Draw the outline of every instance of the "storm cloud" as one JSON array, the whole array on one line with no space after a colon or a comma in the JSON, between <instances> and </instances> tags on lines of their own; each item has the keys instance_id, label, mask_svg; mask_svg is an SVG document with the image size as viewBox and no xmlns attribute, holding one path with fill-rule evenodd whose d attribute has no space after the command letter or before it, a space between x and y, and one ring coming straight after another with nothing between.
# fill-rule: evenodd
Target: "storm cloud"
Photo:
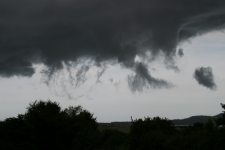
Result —
<instances>
[{"instance_id":1,"label":"storm cloud","mask_svg":"<svg viewBox=\"0 0 225 150\"><path fill-rule=\"evenodd\" d=\"M213 31L225 29L225 0L197 0L193 1L187 0L91 0L12 0L0 0L0 77L7 77L18 76L31 77L35 72L34 64L43 64L47 67L43 72L50 80L54 73L61 70L66 67L69 68L78 64L83 65L74 77L75 84L78 86L86 81L85 75L91 66L81 61L89 59L93 62L92 66L97 66L102 70L97 73L97 83L107 68L107 64L120 64L121 66L132 70L134 75L128 75L128 83L132 91L142 91L144 87L161 88L168 88L173 87L171 83L161 79L157 79L151 76L146 64L135 62L135 57L138 56L144 61L150 64L153 61L159 56L163 56L165 67L179 72L175 59L178 44L197 36ZM213 82L205 83L205 78L202 82L199 78L200 83L210 88L214 86ZM177 53L181 56L181 52Z\"/></svg>"},{"instance_id":2,"label":"storm cloud","mask_svg":"<svg viewBox=\"0 0 225 150\"><path fill-rule=\"evenodd\" d=\"M184 53L182 48L179 48L177 53L179 57L183 57Z\"/></svg>"},{"instance_id":3,"label":"storm cloud","mask_svg":"<svg viewBox=\"0 0 225 150\"><path fill-rule=\"evenodd\" d=\"M132 92L137 92L135 91L142 92L143 90L143 88L147 88L147 89L151 87L152 88L156 89L163 88L170 88L174 86L173 84L161 79L156 79L151 76L147 68L147 66L141 63L137 63L135 69L136 75L128 75L128 83L130 88Z\"/></svg>"},{"instance_id":4,"label":"storm cloud","mask_svg":"<svg viewBox=\"0 0 225 150\"><path fill-rule=\"evenodd\" d=\"M197 68L194 73L194 77L199 84L208 88L212 90L216 90L217 87L214 81L214 76L212 70L212 68L210 67L199 67L201 68Z\"/></svg>"}]
</instances>

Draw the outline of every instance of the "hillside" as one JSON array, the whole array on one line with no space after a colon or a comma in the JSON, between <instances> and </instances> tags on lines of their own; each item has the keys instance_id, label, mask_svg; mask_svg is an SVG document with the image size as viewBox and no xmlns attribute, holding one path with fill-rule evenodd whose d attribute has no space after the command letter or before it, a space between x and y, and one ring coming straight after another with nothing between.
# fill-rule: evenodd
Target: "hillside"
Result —
<instances>
[{"instance_id":1,"label":"hillside","mask_svg":"<svg viewBox=\"0 0 225 150\"><path fill-rule=\"evenodd\" d=\"M181 119L177 119L171 120L174 124L175 125L192 125L197 122L201 123L205 123L208 119L209 117L216 118L222 117L222 113L214 116L203 116L203 115L188 117L190 118ZM133 124L130 122L112 122L110 123L98 123L99 125L106 126L116 126L121 125L125 126Z\"/></svg>"},{"instance_id":2,"label":"hillside","mask_svg":"<svg viewBox=\"0 0 225 150\"><path fill-rule=\"evenodd\" d=\"M204 123L208 120L209 117L216 118L216 119L220 117L222 117L222 113L214 116L193 116L188 118L182 119L175 119L171 121L176 125L192 125L197 122Z\"/></svg>"}]
</instances>

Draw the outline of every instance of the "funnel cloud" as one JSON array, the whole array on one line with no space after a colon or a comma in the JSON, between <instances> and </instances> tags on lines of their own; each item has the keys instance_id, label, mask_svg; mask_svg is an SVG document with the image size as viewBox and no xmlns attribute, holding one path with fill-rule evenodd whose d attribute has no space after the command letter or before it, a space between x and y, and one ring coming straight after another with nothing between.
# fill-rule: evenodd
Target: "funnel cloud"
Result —
<instances>
[{"instance_id":1,"label":"funnel cloud","mask_svg":"<svg viewBox=\"0 0 225 150\"><path fill-rule=\"evenodd\" d=\"M7 78L15 76L30 77L35 73L34 64L44 64L46 67L42 74L49 80L57 72L65 68L70 69L78 64L82 66L73 77L71 73L71 78L76 86L79 86L87 80L85 76L87 72L93 66L99 67L101 71L97 73L97 79L96 83L100 82L100 78L109 65L119 64L124 68L132 70L134 74L127 77L129 86L132 92L138 91L140 92L145 88L172 88L173 84L162 79L158 79L151 76L147 66L153 61L160 56L164 61L165 68L179 72L175 59L177 51L177 45L190 39L214 31L219 31L225 29L225 1L219 0L196 0L194 1L186 0L95 0L19 0L1 0L0 5L0 77ZM213 90L215 86L212 73L209 68L201 68L195 71L195 79L201 84ZM183 50L179 49L178 56L183 57ZM136 55L140 58L140 62L135 62ZM93 63L87 63L83 60L89 60ZM208 75L204 75L205 71Z\"/></svg>"}]
</instances>

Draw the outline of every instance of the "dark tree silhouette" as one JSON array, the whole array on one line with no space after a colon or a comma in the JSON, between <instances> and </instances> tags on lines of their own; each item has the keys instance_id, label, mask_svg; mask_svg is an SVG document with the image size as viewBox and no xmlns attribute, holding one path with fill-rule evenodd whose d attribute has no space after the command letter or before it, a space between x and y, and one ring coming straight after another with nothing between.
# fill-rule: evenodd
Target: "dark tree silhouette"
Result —
<instances>
[{"instance_id":1,"label":"dark tree silhouette","mask_svg":"<svg viewBox=\"0 0 225 150\"><path fill-rule=\"evenodd\" d=\"M225 112L224 110L222 116L223 117L221 117L213 120L215 121L217 126L221 126L219 125L225 126ZM221 102L221 107L225 110L225 104L222 104Z\"/></svg>"},{"instance_id":2,"label":"dark tree silhouette","mask_svg":"<svg viewBox=\"0 0 225 150\"><path fill-rule=\"evenodd\" d=\"M172 134L175 130L173 123L169 120L165 118L165 119L157 117L155 117L152 119L148 117L143 120L142 119L136 120L132 120L132 123L130 133L129 132L130 139L129 144L130 142L130 148L131 150L140 149L152 149L154 150L163 149L163 143L165 143L167 137Z\"/></svg>"},{"instance_id":3,"label":"dark tree silhouette","mask_svg":"<svg viewBox=\"0 0 225 150\"><path fill-rule=\"evenodd\" d=\"M0 126L0 150L27 149L32 149L47 150L52 149L56 150L83 149L93 149L98 143L99 136L98 132L98 126L96 120L91 113L86 110L83 110L81 106L73 107L71 106L63 111L57 102L52 102L49 100L45 102L40 100L30 103L25 114L23 115L18 115L18 117L6 119Z\"/></svg>"},{"instance_id":4,"label":"dark tree silhouette","mask_svg":"<svg viewBox=\"0 0 225 150\"><path fill-rule=\"evenodd\" d=\"M170 120L157 117L134 120L131 118L132 122L129 134L110 129L99 130L96 120L93 116L93 114L84 109L80 106L75 107L71 106L63 110L61 108L57 102L47 101L43 101L35 101L29 104L24 114L20 114L16 117L8 118L3 121L0 121L0 150L48 150L52 149L57 150L138 150L181 150L208 150L206 149L224 150L225 132L225 127L217 127L220 125L224 125L225 115L225 111L221 118L215 119L215 124L211 117L204 124L196 122L193 126L189 126L182 129L177 129ZM221 104L222 108L225 109L225 105Z\"/></svg>"}]
</instances>

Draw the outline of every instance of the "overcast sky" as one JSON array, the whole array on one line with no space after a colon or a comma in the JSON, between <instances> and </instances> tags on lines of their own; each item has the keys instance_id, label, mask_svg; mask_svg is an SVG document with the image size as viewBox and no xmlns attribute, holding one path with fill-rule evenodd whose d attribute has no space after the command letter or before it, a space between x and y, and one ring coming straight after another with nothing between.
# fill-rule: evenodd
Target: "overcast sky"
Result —
<instances>
[{"instance_id":1,"label":"overcast sky","mask_svg":"<svg viewBox=\"0 0 225 150\"><path fill-rule=\"evenodd\" d=\"M169 1L163 0L125 0L121 1L113 0L98 0L94 1L88 0L35 0L31 1L23 0L19 2L15 0L0 0L0 112L0 120L15 116L19 113L24 113L28 103L39 99L57 101L63 108L80 105L94 114L98 122L125 121L130 121L130 117L139 118L160 116L172 119L181 119L196 115L218 115L222 110L220 103L225 103L225 2L220 0L198 0L194 1L184 0L173 0Z\"/></svg>"}]
</instances>

